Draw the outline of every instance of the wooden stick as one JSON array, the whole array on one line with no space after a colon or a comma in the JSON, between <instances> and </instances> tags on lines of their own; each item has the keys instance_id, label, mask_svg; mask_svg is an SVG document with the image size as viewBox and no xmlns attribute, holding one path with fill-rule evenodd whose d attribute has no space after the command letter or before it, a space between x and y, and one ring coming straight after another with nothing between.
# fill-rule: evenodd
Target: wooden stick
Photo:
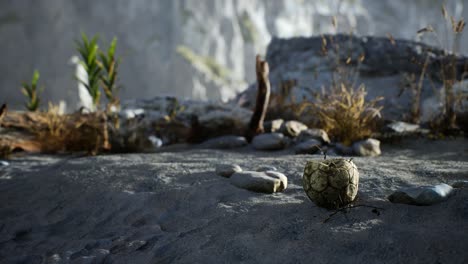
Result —
<instances>
[{"instance_id":1,"label":"wooden stick","mask_svg":"<svg viewBox=\"0 0 468 264\"><path fill-rule=\"evenodd\" d=\"M257 86L258 88L257 93L256 104L255 109L250 121L249 126L249 131L248 136L249 140L256 135L264 132L263 124L267 111L269 101L270 93L270 83L268 78L269 74L269 66L267 62L262 60L258 54L256 57L256 68Z\"/></svg>"}]
</instances>

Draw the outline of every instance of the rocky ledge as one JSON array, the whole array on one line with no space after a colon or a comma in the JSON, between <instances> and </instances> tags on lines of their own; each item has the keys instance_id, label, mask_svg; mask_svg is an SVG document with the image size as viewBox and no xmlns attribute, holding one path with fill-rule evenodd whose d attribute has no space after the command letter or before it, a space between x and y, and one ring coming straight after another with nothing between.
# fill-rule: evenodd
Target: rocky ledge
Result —
<instances>
[{"instance_id":1,"label":"rocky ledge","mask_svg":"<svg viewBox=\"0 0 468 264\"><path fill-rule=\"evenodd\" d=\"M379 37L361 37L345 35L327 35L320 37L302 37L287 39L274 38L268 47L266 59L270 66L270 79L272 86L272 99L269 109L270 115L298 119L297 113L289 111L282 106L298 104L304 100L313 100L314 94L331 85L338 72L337 68L344 68L349 74L348 78L357 85L364 84L368 93L367 98L384 97L383 106L383 118L390 120L402 120L410 109L413 96L413 92L410 86L418 82L424 65L427 64L422 84L421 99L421 122L427 122L440 113L444 97L441 74L443 66L453 62L455 66L458 81L466 71L467 57L460 55L449 55L446 51L417 42ZM255 102L256 86L253 84L236 98L235 102L246 107L252 107ZM468 93L468 82L461 82L454 85L455 92ZM465 113L468 106L466 102L456 110ZM302 116L299 120L307 123L312 117Z\"/></svg>"}]
</instances>

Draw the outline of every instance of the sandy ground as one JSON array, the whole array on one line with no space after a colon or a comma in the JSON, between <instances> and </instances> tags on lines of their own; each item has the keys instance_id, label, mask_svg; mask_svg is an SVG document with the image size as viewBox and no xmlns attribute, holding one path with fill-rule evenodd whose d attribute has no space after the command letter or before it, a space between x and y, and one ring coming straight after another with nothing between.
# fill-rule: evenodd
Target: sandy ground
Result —
<instances>
[{"instance_id":1,"label":"sandy ground","mask_svg":"<svg viewBox=\"0 0 468 264\"><path fill-rule=\"evenodd\" d=\"M355 208L346 213L338 213L327 222L322 223L332 212L315 206L306 196L301 185L302 170L307 160L322 158L318 156L293 155L287 151L277 152L256 152L247 147L236 151L221 151L194 149L167 153L116 155L91 157L26 156L13 160L11 166L0 168L0 263L468 263L468 189L458 189L448 201L436 205L423 207L389 203L385 198L395 189L406 186L468 180L468 139L443 141L408 141L389 146L383 146L383 156L376 158L353 158L361 174L359 197L356 203L381 207L380 215L365 207ZM227 179L214 174L214 166L219 163L237 163L245 169L251 169L261 165L273 165L289 177L289 188L282 193L272 194L258 194L232 186Z\"/></svg>"}]
</instances>

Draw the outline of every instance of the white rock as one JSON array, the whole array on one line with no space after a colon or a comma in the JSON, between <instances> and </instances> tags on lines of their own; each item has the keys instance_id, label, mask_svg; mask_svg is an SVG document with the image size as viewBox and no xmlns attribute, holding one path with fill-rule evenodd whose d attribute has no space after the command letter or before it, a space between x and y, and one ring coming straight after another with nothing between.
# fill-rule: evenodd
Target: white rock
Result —
<instances>
[{"instance_id":1,"label":"white rock","mask_svg":"<svg viewBox=\"0 0 468 264\"><path fill-rule=\"evenodd\" d=\"M454 189L449 185L443 183L438 185L432 186L425 186L405 188L399 190L390 195L388 198L391 202L396 203L401 203L415 205L432 205L446 200L450 196Z\"/></svg>"},{"instance_id":2,"label":"white rock","mask_svg":"<svg viewBox=\"0 0 468 264\"><path fill-rule=\"evenodd\" d=\"M308 127L304 124L298 121L291 120L291 121L284 122L281 127L280 130L284 135L292 137L296 137L303 131L308 129Z\"/></svg>"},{"instance_id":3,"label":"white rock","mask_svg":"<svg viewBox=\"0 0 468 264\"><path fill-rule=\"evenodd\" d=\"M284 174L277 171L265 171L265 174L269 176L280 180L281 182L281 187L280 189L281 191L287 188L288 184L288 180L286 176Z\"/></svg>"},{"instance_id":4,"label":"white rock","mask_svg":"<svg viewBox=\"0 0 468 264\"><path fill-rule=\"evenodd\" d=\"M287 186L287 180L286 176L280 173L272 171L264 172L244 171L242 172L237 172L232 175L230 179L231 183L235 186L241 188L256 192L269 193L273 193L283 191Z\"/></svg>"},{"instance_id":5,"label":"white rock","mask_svg":"<svg viewBox=\"0 0 468 264\"><path fill-rule=\"evenodd\" d=\"M279 133L265 133L267 134L262 134L258 135L253 138L252 143L253 147L258 150L279 150L284 148L288 143L288 141L283 134Z\"/></svg>"},{"instance_id":6,"label":"white rock","mask_svg":"<svg viewBox=\"0 0 468 264\"><path fill-rule=\"evenodd\" d=\"M389 128L394 132L401 133L409 133L416 132L420 127L419 125L415 124L406 123L406 122L397 121L389 124L386 126Z\"/></svg>"},{"instance_id":7,"label":"white rock","mask_svg":"<svg viewBox=\"0 0 468 264\"><path fill-rule=\"evenodd\" d=\"M216 166L216 170L215 170L217 174L223 177L227 177L228 178L232 176L232 174L236 173L237 172L241 172L242 170L242 169L239 165L235 164L219 164Z\"/></svg>"},{"instance_id":8,"label":"white rock","mask_svg":"<svg viewBox=\"0 0 468 264\"><path fill-rule=\"evenodd\" d=\"M6 161L0 160L0 166L9 166L10 164L10 163Z\"/></svg>"},{"instance_id":9,"label":"white rock","mask_svg":"<svg viewBox=\"0 0 468 264\"><path fill-rule=\"evenodd\" d=\"M146 110L139 108L135 109L126 109L122 111L121 112L121 116L125 119L127 120L135 118L144 114Z\"/></svg>"},{"instance_id":10,"label":"white rock","mask_svg":"<svg viewBox=\"0 0 468 264\"><path fill-rule=\"evenodd\" d=\"M356 142L352 145L352 148L355 154L361 156L377 156L381 155L380 145L380 141L375 139L370 138L368 139Z\"/></svg>"},{"instance_id":11,"label":"white rock","mask_svg":"<svg viewBox=\"0 0 468 264\"><path fill-rule=\"evenodd\" d=\"M276 119L274 120L268 121L264 123L264 128L266 132L275 132L279 131L281 127L284 122L284 120L282 119Z\"/></svg>"},{"instance_id":12,"label":"white rock","mask_svg":"<svg viewBox=\"0 0 468 264\"><path fill-rule=\"evenodd\" d=\"M154 148L158 148L162 147L163 143L162 139L159 138L153 135L150 135L148 138L149 141L153 144Z\"/></svg>"}]
</instances>

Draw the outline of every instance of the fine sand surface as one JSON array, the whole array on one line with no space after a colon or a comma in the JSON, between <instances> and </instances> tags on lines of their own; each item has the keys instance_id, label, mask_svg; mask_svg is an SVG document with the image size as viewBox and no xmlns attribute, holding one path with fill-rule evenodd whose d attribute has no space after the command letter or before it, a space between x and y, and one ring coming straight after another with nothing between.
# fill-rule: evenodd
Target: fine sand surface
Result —
<instances>
[{"instance_id":1,"label":"fine sand surface","mask_svg":"<svg viewBox=\"0 0 468 264\"><path fill-rule=\"evenodd\" d=\"M0 263L468 263L468 189L458 189L448 201L435 205L422 207L390 203L385 199L392 191L405 186L445 183L468 179L468 139L441 141L418 140L383 146L383 156L375 158L353 158L361 174L358 203L384 208L377 212L365 207L359 207L334 215L328 222L322 223L333 212L315 206L307 197L302 188L302 171L307 160L323 158L317 155L293 155L289 151L273 152L256 152L248 147L233 151L189 149L163 153L115 155L91 157L26 156L14 159L9 167L0 167ZM275 166L289 177L289 187L284 192L275 194L259 194L232 186L228 179L215 175L214 168L217 163L236 163L247 170L263 165Z\"/></svg>"}]
</instances>

